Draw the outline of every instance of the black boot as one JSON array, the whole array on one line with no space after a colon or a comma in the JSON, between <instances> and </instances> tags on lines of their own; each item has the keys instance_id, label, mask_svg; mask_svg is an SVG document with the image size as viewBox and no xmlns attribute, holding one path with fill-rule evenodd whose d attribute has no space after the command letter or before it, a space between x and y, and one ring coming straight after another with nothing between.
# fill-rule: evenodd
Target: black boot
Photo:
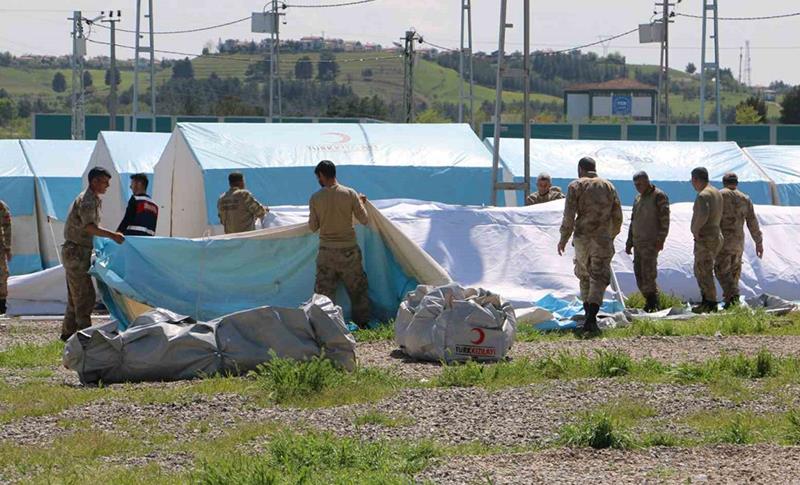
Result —
<instances>
[{"instance_id":1,"label":"black boot","mask_svg":"<svg viewBox=\"0 0 800 485\"><path fill-rule=\"evenodd\" d=\"M583 328L585 333L599 333L600 330L597 323L597 316L601 307L598 304L590 303L586 305L586 317Z\"/></svg>"},{"instance_id":2,"label":"black boot","mask_svg":"<svg viewBox=\"0 0 800 485\"><path fill-rule=\"evenodd\" d=\"M650 295L645 295L646 303L644 307L644 311L648 313L652 313L659 310L658 298L658 294L648 294Z\"/></svg>"},{"instance_id":3,"label":"black boot","mask_svg":"<svg viewBox=\"0 0 800 485\"><path fill-rule=\"evenodd\" d=\"M699 305L693 309L693 312L697 314L713 313L718 311L718 305L716 301L714 301L703 299Z\"/></svg>"},{"instance_id":4,"label":"black boot","mask_svg":"<svg viewBox=\"0 0 800 485\"><path fill-rule=\"evenodd\" d=\"M738 306L739 302L739 296L737 295L726 300L725 304L723 305L723 309L727 310L733 307Z\"/></svg>"},{"instance_id":5,"label":"black boot","mask_svg":"<svg viewBox=\"0 0 800 485\"><path fill-rule=\"evenodd\" d=\"M0 299L0 314L5 314L7 310L6 301L6 299Z\"/></svg>"}]
</instances>

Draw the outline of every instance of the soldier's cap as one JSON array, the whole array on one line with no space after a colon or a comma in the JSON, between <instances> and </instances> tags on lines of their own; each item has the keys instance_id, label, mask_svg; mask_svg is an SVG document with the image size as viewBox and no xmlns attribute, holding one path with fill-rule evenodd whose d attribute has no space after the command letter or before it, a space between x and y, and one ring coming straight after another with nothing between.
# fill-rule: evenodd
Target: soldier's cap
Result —
<instances>
[{"instance_id":1,"label":"soldier's cap","mask_svg":"<svg viewBox=\"0 0 800 485\"><path fill-rule=\"evenodd\" d=\"M729 172L723 175L722 181L724 185L728 185L730 184L737 185L738 183L738 175L732 172Z\"/></svg>"},{"instance_id":2,"label":"soldier's cap","mask_svg":"<svg viewBox=\"0 0 800 485\"><path fill-rule=\"evenodd\" d=\"M643 178L649 180L649 176L644 170L636 172L633 176L633 181L636 181Z\"/></svg>"}]
</instances>

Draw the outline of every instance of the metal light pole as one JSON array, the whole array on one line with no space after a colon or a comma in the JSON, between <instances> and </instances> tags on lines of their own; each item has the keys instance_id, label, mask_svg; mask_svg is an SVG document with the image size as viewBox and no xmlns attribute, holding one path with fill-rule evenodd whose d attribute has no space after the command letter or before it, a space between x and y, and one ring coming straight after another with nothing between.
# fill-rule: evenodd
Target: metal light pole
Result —
<instances>
[{"instance_id":1,"label":"metal light pole","mask_svg":"<svg viewBox=\"0 0 800 485\"><path fill-rule=\"evenodd\" d=\"M117 10L115 19L114 15L114 11L109 11L109 18L101 20L101 22L110 24L110 69L109 73L110 91L108 102L108 109L110 118L109 127L110 131L116 131L117 103L117 73L115 47L116 47L116 23L121 20L121 11Z\"/></svg>"},{"instance_id":2,"label":"metal light pole","mask_svg":"<svg viewBox=\"0 0 800 485\"><path fill-rule=\"evenodd\" d=\"M73 52L71 60L72 74L72 92L71 97L72 103L71 134L73 140L81 140L85 139L85 116L84 97L85 93L84 78L84 57L86 53L86 39L83 32L83 19L81 11L74 11L73 15L70 19L73 23L72 33L73 41Z\"/></svg>"}]
</instances>

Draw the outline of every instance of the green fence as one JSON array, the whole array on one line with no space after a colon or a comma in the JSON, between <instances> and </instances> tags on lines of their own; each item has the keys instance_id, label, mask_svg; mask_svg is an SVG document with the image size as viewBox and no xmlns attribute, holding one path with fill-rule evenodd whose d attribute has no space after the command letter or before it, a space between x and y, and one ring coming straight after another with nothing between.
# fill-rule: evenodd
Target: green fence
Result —
<instances>
[{"instance_id":1,"label":"green fence","mask_svg":"<svg viewBox=\"0 0 800 485\"><path fill-rule=\"evenodd\" d=\"M661 140L668 139L678 141L699 141L699 126L690 124L673 125L669 127L669 137L667 137L667 127L651 125L587 124L531 124L531 138L557 139L657 141L657 132L661 130ZM774 144L781 145L800 145L800 125L725 125L718 131L704 131L704 141L733 141L743 147ZM523 125L519 123L503 123L501 127L501 136L508 138L523 138ZM494 123L485 123L481 125L480 135L481 139L494 137Z\"/></svg>"},{"instance_id":2,"label":"green fence","mask_svg":"<svg viewBox=\"0 0 800 485\"><path fill-rule=\"evenodd\" d=\"M32 118L33 139L71 139L71 114L34 114ZM243 117L187 116L174 116L165 115L155 117L155 132L171 133L176 123L183 122L239 123L268 123L268 117ZM285 117L280 119L274 117L272 122L279 123L379 123L380 121L368 118L322 118L300 117ZM85 117L85 136L87 140L96 140L100 132L110 130L110 115L87 115ZM116 120L116 131L133 131L133 120L131 115L117 115ZM138 118L136 124L136 131L145 132L153 132L152 118Z\"/></svg>"}]
</instances>

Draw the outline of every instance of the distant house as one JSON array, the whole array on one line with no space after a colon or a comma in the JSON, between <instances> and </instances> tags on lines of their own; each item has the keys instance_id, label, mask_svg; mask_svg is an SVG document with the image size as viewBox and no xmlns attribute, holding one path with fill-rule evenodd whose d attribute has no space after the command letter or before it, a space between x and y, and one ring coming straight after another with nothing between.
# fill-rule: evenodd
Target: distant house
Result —
<instances>
[{"instance_id":1,"label":"distant house","mask_svg":"<svg viewBox=\"0 0 800 485\"><path fill-rule=\"evenodd\" d=\"M323 44L323 48L330 50L344 50L345 44L344 39L324 39Z\"/></svg>"},{"instance_id":2,"label":"distant house","mask_svg":"<svg viewBox=\"0 0 800 485\"><path fill-rule=\"evenodd\" d=\"M315 51L323 49L324 41L323 37L311 36L303 37L299 41L302 51Z\"/></svg>"},{"instance_id":3,"label":"distant house","mask_svg":"<svg viewBox=\"0 0 800 485\"><path fill-rule=\"evenodd\" d=\"M564 108L567 121L571 123L580 123L599 118L626 118L640 124L655 123L656 104L658 95L658 90L654 87L629 78L620 78L601 83L573 85L564 90Z\"/></svg>"},{"instance_id":4,"label":"distant house","mask_svg":"<svg viewBox=\"0 0 800 485\"><path fill-rule=\"evenodd\" d=\"M380 44L370 43L366 43L364 46L364 50L367 51L371 52L380 51L382 50L382 46Z\"/></svg>"}]
</instances>

